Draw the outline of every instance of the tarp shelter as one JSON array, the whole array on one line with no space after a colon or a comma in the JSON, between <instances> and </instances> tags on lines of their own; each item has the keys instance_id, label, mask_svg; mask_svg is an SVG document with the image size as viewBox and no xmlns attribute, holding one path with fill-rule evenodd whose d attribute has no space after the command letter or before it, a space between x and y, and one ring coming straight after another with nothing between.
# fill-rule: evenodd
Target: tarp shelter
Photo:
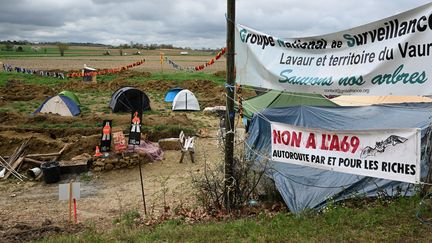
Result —
<instances>
[{"instance_id":1,"label":"tarp shelter","mask_svg":"<svg viewBox=\"0 0 432 243\"><path fill-rule=\"evenodd\" d=\"M429 144L427 130L432 121L432 103L407 103L393 105L379 105L359 107L321 107L299 106L284 108L266 109L258 115L254 115L250 127L250 131L247 141L249 155L261 155L254 158L256 162L271 154L271 130L269 121L277 122L310 128L318 128L330 130L353 130L407 128L421 128L421 181L425 181L430 165L428 161L430 150L426 153L426 144ZM307 208L321 208L329 203L360 196L365 197L376 197L380 195L394 196L398 193L409 196L415 194L415 185L407 183L319 169L287 163L276 162L270 160L268 174L274 181L286 204L292 212L298 213Z\"/></svg>"},{"instance_id":2,"label":"tarp shelter","mask_svg":"<svg viewBox=\"0 0 432 243\"><path fill-rule=\"evenodd\" d=\"M110 101L109 106L113 112L124 112L139 111L143 111L150 110L150 101L147 95L142 91L136 88L132 87L123 87L114 92Z\"/></svg>"},{"instance_id":3,"label":"tarp shelter","mask_svg":"<svg viewBox=\"0 0 432 243\"><path fill-rule=\"evenodd\" d=\"M59 95L48 98L41 105L34 113L47 113L58 114L62 116L75 116L79 114L80 113L80 109L78 105L71 99L66 96Z\"/></svg>"},{"instance_id":4,"label":"tarp shelter","mask_svg":"<svg viewBox=\"0 0 432 243\"><path fill-rule=\"evenodd\" d=\"M182 90L183 90L183 88L175 87L177 88L173 88L168 91L165 96L164 101L167 102L173 102L174 99L177 94Z\"/></svg>"},{"instance_id":5,"label":"tarp shelter","mask_svg":"<svg viewBox=\"0 0 432 243\"><path fill-rule=\"evenodd\" d=\"M193 93L189 90L185 89L181 91L175 96L175 97L172 104L172 110L175 111L199 111L200 107L197 99Z\"/></svg>"},{"instance_id":6,"label":"tarp shelter","mask_svg":"<svg viewBox=\"0 0 432 243\"><path fill-rule=\"evenodd\" d=\"M69 91L63 91L59 93L59 95L66 96L72 100L78 105L80 106L81 104L78 98L73 92Z\"/></svg>"},{"instance_id":7,"label":"tarp shelter","mask_svg":"<svg viewBox=\"0 0 432 243\"><path fill-rule=\"evenodd\" d=\"M82 71L85 74L97 71L97 69L89 67L85 64L84 63L84 67ZM88 76L87 75L83 76L83 81L94 82L96 82L96 75L91 76L93 75Z\"/></svg>"},{"instance_id":8,"label":"tarp shelter","mask_svg":"<svg viewBox=\"0 0 432 243\"><path fill-rule=\"evenodd\" d=\"M265 108L275 108L293 106L301 105L320 106L336 106L338 105L321 95L317 94L312 94L296 93L277 91L271 91L246 100L242 102L243 110L243 115L248 119L252 118L253 114Z\"/></svg>"},{"instance_id":9,"label":"tarp shelter","mask_svg":"<svg viewBox=\"0 0 432 243\"><path fill-rule=\"evenodd\" d=\"M401 103L428 102L432 102L431 98L419 96L339 96L330 100L340 106L362 106L378 104L392 104Z\"/></svg>"}]
</instances>

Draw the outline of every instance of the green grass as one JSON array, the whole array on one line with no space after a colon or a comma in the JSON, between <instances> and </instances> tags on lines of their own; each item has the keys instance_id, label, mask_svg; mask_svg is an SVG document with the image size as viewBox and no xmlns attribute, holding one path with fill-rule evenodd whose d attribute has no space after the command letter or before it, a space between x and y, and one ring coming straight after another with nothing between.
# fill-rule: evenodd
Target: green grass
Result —
<instances>
[{"instance_id":1,"label":"green grass","mask_svg":"<svg viewBox=\"0 0 432 243\"><path fill-rule=\"evenodd\" d=\"M132 82L143 83L151 80L166 81L175 81L181 84L181 82L188 80L208 80L220 85L222 85L225 83L225 79L214 75L202 72L192 72L194 73L180 72L168 73L160 72L152 73L150 77L141 76L139 72L133 72L132 70L130 77L126 77L128 81ZM11 72L0 72L0 86L4 85L9 80L21 80L28 83L33 84L40 84L47 85L51 86L68 82L68 80L83 80L80 78L69 79L67 78L63 80L57 78L49 77L44 77L37 75L33 75L21 73ZM106 75L101 75L97 77L99 83L107 83L122 77L121 74L108 74Z\"/></svg>"},{"instance_id":2,"label":"green grass","mask_svg":"<svg viewBox=\"0 0 432 243\"><path fill-rule=\"evenodd\" d=\"M143 81L152 80L162 80L160 81L167 80L180 81L180 82L188 80L209 80L221 85L225 83L225 78L218 77L211 74L206 73L202 72L190 72L192 73L184 72L167 73L163 72L154 72L156 73L152 73L151 77L143 79Z\"/></svg>"},{"instance_id":3,"label":"green grass","mask_svg":"<svg viewBox=\"0 0 432 243\"><path fill-rule=\"evenodd\" d=\"M223 85L225 82L225 78L219 77L212 74L201 72L190 72L192 73L186 72L153 72L150 77L140 76L137 71L136 76L132 75L126 78L131 82L143 83L147 81L153 80L162 81L175 81L181 84L181 82L189 80L208 80L220 85ZM98 82L109 82L114 80L118 78L120 74L110 74L106 75L101 75L97 77Z\"/></svg>"},{"instance_id":4,"label":"green grass","mask_svg":"<svg viewBox=\"0 0 432 243\"><path fill-rule=\"evenodd\" d=\"M0 107L0 113L5 112L10 112L14 111L16 112L29 114L33 112L39 107L40 103L41 102L37 102L19 101L12 101L7 104L7 105Z\"/></svg>"},{"instance_id":5,"label":"green grass","mask_svg":"<svg viewBox=\"0 0 432 243\"><path fill-rule=\"evenodd\" d=\"M4 44L2 47L0 44L0 58L12 58L35 57L43 57L50 56L48 57L56 56L60 57L60 53L58 48L54 46L49 46L45 47L41 46L39 51L33 51L30 45L17 45L23 47L23 51L19 52L15 50L4 50ZM65 56L100 56L104 53L104 49L92 49L84 48L82 49L78 47L72 46L67 50L65 52Z\"/></svg>"},{"instance_id":6,"label":"green grass","mask_svg":"<svg viewBox=\"0 0 432 243\"><path fill-rule=\"evenodd\" d=\"M170 125L160 124L162 125L148 126L143 126L142 131L143 132L160 132L172 134L178 134L182 131L187 134L194 134L195 130L191 127L185 127L178 125Z\"/></svg>"},{"instance_id":7,"label":"green grass","mask_svg":"<svg viewBox=\"0 0 432 243\"><path fill-rule=\"evenodd\" d=\"M123 224L128 227L132 227L134 224L134 220L138 218L140 218L140 214L135 210L131 211L129 211L122 214L121 217L117 218L116 218L113 220L113 224Z\"/></svg>"},{"instance_id":8,"label":"green grass","mask_svg":"<svg viewBox=\"0 0 432 243\"><path fill-rule=\"evenodd\" d=\"M53 86L67 82L67 79L60 79L52 77L45 77L37 75L26 74L22 73L10 72L0 72L0 86L4 86L7 82L9 80L18 80L31 84L38 84L42 85Z\"/></svg>"},{"instance_id":9,"label":"green grass","mask_svg":"<svg viewBox=\"0 0 432 243\"><path fill-rule=\"evenodd\" d=\"M211 222L188 225L179 220L171 220L154 227L144 227L137 228L120 225L110 233L91 233L91 238L106 242L110 241L147 242L161 241L166 242L239 242L324 242L382 242L429 242L432 235L432 226L420 223L414 215L419 202L418 197L397 199L388 205L377 205L361 208L348 208L341 206L337 206L328 212L319 214L315 213L308 213L298 216L287 213L279 213L272 217L262 214L252 218L246 218L221 222ZM86 242L89 237L88 232L77 235L63 235L44 240L46 242Z\"/></svg>"},{"instance_id":10,"label":"green grass","mask_svg":"<svg viewBox=\"0 0 432 243\"><path fill-rule=\"evenodd\" d=\"M87 182L87 183L91 181L93 178L93 174L86 173L82 173L78 176L80 176L80 181L83 182Z\"/></svg>"},{"instance_id":11,"label":"green grass","mask_svg":"<svg viewBox=\"0 0 432 243\"><path fill-rule=\"evenodd\" d=\"M35 123L29 124L22 124L17 127L24 128L35 128L54 129L59 129L78 128L98 128L97 124L95 123L90 124L86 123L83 123L79 121L65 122L57 122L55 123L42 121L42 122Z\"/></svg>"},{"instance_id":12,"label":"green grass","mask_svg":"<svg viewBox=\"0 0 432 243\"><path fill-rule=\"evenodd\" d=\"M95 125L85 124L79 122L76 122L72 123L60 123L54 124L44 123L40 124L41 127L50 129L51 128L63 128L61 129L68 128L96 128L96 126Z\"/></svg>"}]
</instances>

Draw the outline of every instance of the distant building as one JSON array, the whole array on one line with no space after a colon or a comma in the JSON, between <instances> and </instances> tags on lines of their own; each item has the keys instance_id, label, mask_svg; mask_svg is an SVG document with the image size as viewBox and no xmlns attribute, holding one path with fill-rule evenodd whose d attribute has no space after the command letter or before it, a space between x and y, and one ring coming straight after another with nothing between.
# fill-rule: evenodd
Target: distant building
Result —
<instances>
[{"instance_id":1,"label":"distant building","mask_svg":"<svg viewBox=\"0 0 432 243\"><path fill-rule=\"evenodd\" d=\"M182 51L181 53L180 51L180 55L186 55L190 54L186 51Z\"/></svg>"}]
</instances>

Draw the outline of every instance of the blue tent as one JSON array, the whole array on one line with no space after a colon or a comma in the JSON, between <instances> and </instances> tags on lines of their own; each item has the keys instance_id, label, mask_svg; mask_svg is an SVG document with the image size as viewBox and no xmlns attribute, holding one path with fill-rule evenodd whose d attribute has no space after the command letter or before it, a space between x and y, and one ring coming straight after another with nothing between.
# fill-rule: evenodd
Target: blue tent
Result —
<instances>
[{"instance_id":1,"label":"blue tent","mask_svg":"<svg viewBox=\"0 0 432 243\"><path fill-rule=\"evenodd\" d=\"M247 140L248 154L253 156L256 162L271 154L271 130L269 121L294 125L309 128L317 128L329 130L353 130L407 128L421 128L421 181L425 181L430 166L428 160L431 152L429 148L426 153L426 144L430 144L430 130L429 126L432 122L432 103L406 103L391 105L379 105L360 107L322 107L300 106L281 108L266 109L254 115L249 129L250 133ZM398 193L407 196L415 194L414 185L409 183L369 177L313 168L293 164L270 161L267 173L274 180L276 187L281 194L289 209L296 214L307 208L319 209L329 203L355 197L376 197L380 195L394 196Z\"/></svg>"},{"instance_id":2,"label":"blue tent","mask_svg":"<svg viewBox=\"0 0 432 243\"><path fill-rule=\"evenodd\" d=\"M165 96L164 101L167 102L173 102L174 99L177 94L182 90L183 90L183 88L175 87L177 88L173 88L168 91Z\"/></svg>"},{"instance_id":3,"label":"blue tent","mask_svg":"<svg viewBox=\"0 0 432 243\"><path fill-rule=\"evenodd\" d=\"M80 109L78 105L70 98L66 96L61 95L57 95L57 96L50 97L46 99L34 113L45 113L58 114L62 116L75 116L79 114L80 114Z\"/></svg>"}]
</instances>

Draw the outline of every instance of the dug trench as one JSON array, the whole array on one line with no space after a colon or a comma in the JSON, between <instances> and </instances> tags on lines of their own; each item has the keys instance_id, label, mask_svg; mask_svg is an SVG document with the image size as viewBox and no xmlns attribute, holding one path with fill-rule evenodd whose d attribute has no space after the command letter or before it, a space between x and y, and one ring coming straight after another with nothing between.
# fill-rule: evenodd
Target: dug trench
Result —
<instances>
[{"instance_id":1,"label":"dug trench","mask_svg":"<svg viewBox=\"0 0 432 243\"><path fill-rule=\"evenodd\" d=\"M28 154L41 153L49 153L58 152L66 143L70 144L59 159L69 159L79 154L86 153L90 154L94 153L94 148L100 143L101 129L100 124L103 119L112 119L116 124L113 129L127 132L129 125L130 115L108 115L104 118L96 116L89 118L84 118L79 121L89 127L66 127L73 124L76 119L51 115L38 115L31 118L17 113L9 112L1 113L0 124L0 155L9 155L26 140L33 137L26 151ZM197 129L192 120L188 118L187 113L172 115L161 115L153 114L147 115L143 121L143 131L147 136L148 140L155 142L162 138L177 137L182 129L193 135ZM49 128L41 126L41 123L62 126ZM22 122L20 127L14 126L17 120ZM164 124L164 126L159 126L159 124Z\"/></svg>"},{"instance_id":2,"label":"dug trench","mask_svg":"<svg viewBox=\"0 0 432 243\"><path fill-rule=\"evenodd\" d=\"M39 238L38 231L48 231L45 233L40 233L40 237L69 231L68 227L64 228L68 219L67 212L67 202L58 201L58 185L34 181L28 181L21 183L14 179L0 182L0 208L0 225L4 225L0 232L4 236L24 240L29 236L32 240ZM186 207L195 205L194 192L191 183L191 174L203 172L209 160L218 161L222 155L213 136L216 132L217 119L210 117L192 117L189 122L196 123L196 119L204 119L211 124L208 137L198 137L195 154L195 163L192 163L187 155L183 163L179 163L180 152L173 150L164 151L164 160L143 164L144 184L148 215L159 215L168 206L174 209L178 204ZM96 225L100 231L113 229L113 220L128 212L137 211L144 217L138 167L115 170L102 172L85 173L80 175L72 175L63 179L60 183L65 183L71 180L81 182L81 198L78 202L78 220L86 225ZM17 145L28 137L34 136L29 145L29 152L38 151L43 147L45 152L57 152L65 142L66 137L53 139L49 135L34 133L19 134L13 131L2 131L0 140ZM92 143L98 143L100 138L99 133L92 136L73 135L68 141L79 139L71 150L67 149L64 158L82 153L79 147L86 148ZM13 227L21 224L28 225L32 227L21 231ZM46 220L53 222L48 228L41 227ZM1 145L3 155L5 151Z\"/></svg>"},{"instance_id":3,"label":"dug trench","mask_svg":"<svg viewBox=\"0 0 432 243\"><path fill-rule=\"evenodd\" d=\"M166 206L185 205L194 205L195 201L194 191L191 184L191 174L203 171L209 161L213 162L221 160L221 151L215 139L219 121L216 117L198 112L187 113L170 111L162 101L161 96L167 89L178 86L180 82L170 81L150 81L133 83L126 80L130 77L126 75L110 82L103 82L97 85L85 84L81 81L75 80L51 86L31 84L20 81L12 81L16 94L9 93L7 86L0 87L0 156L9 156L25 141L32 137L26 150L26 154L59 152L66 144L70 144L57 160L68 160L75 156L87 153L93 156L95 146L100 143L101 131L101 122L105 119L113 119L113 129L121 130L126 133L130 125L130 114L117 114L101 111L91 107L82 115L72 118L62 117L50 114L36 115L32 114L34 106L22 111L10 105L16 104L29 107L29 103L41 102L48 96L54 95L61 90L82 91L85 102L94 99L98 106L107 106L100 98L100 93L109 95L121 86L132 85L150 93L152 111L143 115L143 131L149 140L155 142L161 138L177 137L181 129L192 135L197 135L195 158L194 164L187 155L183 163L179 164L180 152L173 150L164 151L164 160L143 164L146 197L148 214L155 215L164 211ZM20 182L13 178L0 182L0 226L0 235L24 242L28 237L34 239L57 232L69 232L62 226L67 220L67 204L58 200L58 184L48 184L38 181ZM109 229L113 227L112 220L129 211L137 210L143 216L138 167L134 167L97 173L93 172L63 177L61 183L66 183L71 180L81 182L81 199L78 203L79 222L95 223L100 229ZM224 105L223 87L210 81L191 80L182 82L181 87L189 89L196 94L202 107L220 105ZM27 225L25 229L16 229L15 225ZM47 220L53 222L46 227L42 225ZM110 97L103 97L106 102Z\"/></svg>"}]
</instances>

